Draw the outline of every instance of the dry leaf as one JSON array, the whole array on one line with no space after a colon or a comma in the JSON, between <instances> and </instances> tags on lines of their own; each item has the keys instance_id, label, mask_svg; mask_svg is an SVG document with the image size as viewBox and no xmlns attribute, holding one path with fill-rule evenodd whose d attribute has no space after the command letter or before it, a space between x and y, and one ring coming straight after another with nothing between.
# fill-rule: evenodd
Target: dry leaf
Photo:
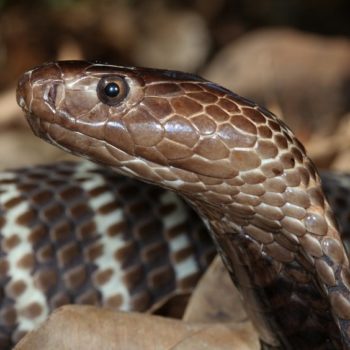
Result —
<instances>
[{"instance_id":1,"label":"dry leaf","mask_svg":"<svg viewBox=\"0 0 350 350\"><path fill-rule=\"evenodd\" d=\"M217 256L201 279L192 295L189 303L187 307L183 318L185 321L198 322L228 322L241 323L247 320L247 316L241 301L238 291L232 282L226 269L223 265L221 258Z\"/></svg>"},{"instance_id":2,"label":"dry leaf","mask_svg":"<svg viewBox=\"0 0 350 350\"><path fill-rule=\"evenodd\" d=\"M302 32L285 28L268 28L268 29L252 31L229 44L216 54L203 72L203 76L266 106L277 103L283 114L285 120L303 142L318 130L331 131L340 119L349 109L349 91L348 86L350 74L350 42L345 38L334 38Z\"/></svg>"},{"instance_id":3,"label":"dry leaf","mask_svg":"<svg viewBox=\"0 0 350 350\"><path fill-rule=\"evenodd\" d=\"M213 349L230 350L234 349L241 350L252 350L259 349L258 339L251 337L251 333L240 326L228 324L209 324L204 325L187 323L180 321L142 314L132 313L119 313L109 310L96 308L91 306L64 306L53 313L50 317L38 330L28 333L13 350L30 350L34 349L57 350L70 350L74 349L95 350L132 350L136 349L151 350L188 350Z\"/></svg>"}]
</instances>

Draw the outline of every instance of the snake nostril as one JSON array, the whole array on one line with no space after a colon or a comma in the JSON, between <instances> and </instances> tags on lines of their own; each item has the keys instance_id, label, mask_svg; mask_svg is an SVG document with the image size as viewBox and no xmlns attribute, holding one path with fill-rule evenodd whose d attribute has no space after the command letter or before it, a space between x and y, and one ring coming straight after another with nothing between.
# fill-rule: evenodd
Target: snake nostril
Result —
<instances>
[{"instance_id":1,"label":"snake nostril","mask_svg":"<svg viewBox=\"0 0 350 350\"><path fill-rule=\"evenodd\" d=\"M57 85L55 84L53 84L49 89L47 96L47 102L53 107L55 107L55 103L57 94Z\"/></svg>"},{"instance_id":2,"label":"snake nostril","mask_svg":"<svg viewBox=\"0 0 350 350\"><path fill-rule=\"evenodd\" d=\"M56 110L64 99L64 88L62 82L58 81L55 82L51 84L46 88L44 100L48 103L53 110Z\"/></svg>"}]
</instances>

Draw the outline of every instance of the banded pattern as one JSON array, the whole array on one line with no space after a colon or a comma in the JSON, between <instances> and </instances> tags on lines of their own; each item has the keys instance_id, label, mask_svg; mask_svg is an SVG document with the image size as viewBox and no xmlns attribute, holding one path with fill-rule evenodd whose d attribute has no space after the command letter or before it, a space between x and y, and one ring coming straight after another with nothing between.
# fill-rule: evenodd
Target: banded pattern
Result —
<instances>
[{"instance_id":1,"label":"banded pattern","mask_svg":"<svg viewBox=\"0 0 350 350\"><path fill-rule=\"evenodd\" d=\"M29 71L22 78L18 87L18 102L23 109L34 132L46 140L70 152L109 166L118 172L176 191L193 206L207 224L225 264L245 300L246 308L254 323L264 344L270 348L301 349L337 349L350 347L350 277L349 262L330 207L322 191L319 175L303 147L286 125L270 112L222 87L194 75L169 71L76 62L53 62ZM106 87L111 83L119 94L110 96Z\"/></svg>"},{"instance_id":2,"label":"banded pattern","mask_svg":"<svg viewBox=\"0 0 350 350\"><path fill-rule=\"evenodd\" d=\"M26 168L0 173L0 237L1 241L0 266L1 297L0 302L0 348L5 349L17 342L24 334L41 324L53 309L68 303L90 304L128 311L144 311L161 309L166 302L177 295L186 295L192 290L201 274L213 257L215 250L199 218L193 214L175 194L122 177L90 163L77 163L63 162L58 164ZM181 304L176 312L181 315Z\"/></svg>"}]
</instances>

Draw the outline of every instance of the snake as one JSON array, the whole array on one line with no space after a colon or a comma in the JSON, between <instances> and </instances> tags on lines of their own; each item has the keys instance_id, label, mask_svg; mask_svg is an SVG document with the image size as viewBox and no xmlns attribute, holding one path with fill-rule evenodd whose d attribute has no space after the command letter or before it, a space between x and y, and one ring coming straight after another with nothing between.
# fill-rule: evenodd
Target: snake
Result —
<instances>
[{"instance_id":1,"label":"snake","mask_svg":"<svg viewBox=\"0 0 350 350\"><path fill-rule=\"evenodd\" d=\"M350 289L348 256L335 217L322 188L321 178L305 150L288 126L265 108L197 75L175 71L121 66L81 61L63 61L48 63L30 70L21 77L17 90L17 99L34 133L50 143L78 156L88 159L113 172L174 192L193 208L209 232L217 250L234 283L240 291L245 308L257 331L263 349L350 349ZM7 261L7 271L11 273L11 261ZM112 213L116 206L111 205L106 213ZM101 240L109 233L102 232ZM9 184L14 180L9 176Z\"/></svg>"}]
</instances>

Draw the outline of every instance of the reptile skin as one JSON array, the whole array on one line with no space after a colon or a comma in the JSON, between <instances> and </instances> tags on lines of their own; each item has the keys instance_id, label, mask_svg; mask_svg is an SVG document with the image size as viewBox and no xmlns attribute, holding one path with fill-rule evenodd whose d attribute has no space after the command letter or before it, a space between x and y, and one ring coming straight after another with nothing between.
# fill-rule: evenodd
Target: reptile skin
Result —
<instances>
[{"instance_id":1,"label":"reptile skin","mask_svg":"<svg viewBox=\"0 0 350 350\"><path fill-rule=\"evenodd\" d=\"M66 150L109 167L120 173L175 191L192 205L209 228L218 250L233 280L240 290L248 313L255 325L264 348L301 349L350 349L350 301L349 262L331 210L322 190L319 176L303 147L286 125L268 111L220 86L196 76L178 72L77 62L49 63L28 72L22 78L18 87L18 102L25 112L32 129L37 135ZM108 89L117 86L117 95Z\"/></svg>"},{"instance_id":2,"label":"reptile skin","mask_svg":"<svg viewBox=\"0 0 350 350\"><path fill-rule=\"evenodd\" d=\"M89 163L59 162L50 164L5 171L0 173L0 283L1 287L0 322L0 349L11 349L25 333L38 327L47 317L51 311L63 304L89 304L127 311L150 311L179 317L186 304L186 297L194 288L198 278L204 271L213 256L215 249L197 215L173 193L115 174L111 170ZM336 214L342 230L344 243L348 248L350 241L350 175L325 172L322 176L324 189Z\"/></svg>"},{"instance_id":3,"label":"reptile skin","mask_svg":"<svg viewBox=\"0 0 350 350\"><path fill-rule=\"evenodd\" d=\"M65 304L88 304L126 311L154 312L174 316L181 316L189 294L215 254L215 249L200 219L174 193L124 177L90 163L59 162L54 164L0 171L0 350L11 349L25 333L38 327L48 316L52 310Z\"/></svg>"}]
</instances>

